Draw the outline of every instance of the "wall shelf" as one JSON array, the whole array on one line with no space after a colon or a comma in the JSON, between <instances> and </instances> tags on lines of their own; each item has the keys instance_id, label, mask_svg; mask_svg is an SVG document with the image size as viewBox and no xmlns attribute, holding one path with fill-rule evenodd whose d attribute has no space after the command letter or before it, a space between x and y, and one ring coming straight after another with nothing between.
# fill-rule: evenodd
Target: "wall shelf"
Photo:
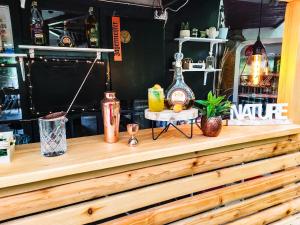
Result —
<instances>
[{"instance_id":1,"label":"wall shelf","mask_svg":"<svg viewBox=\"0 0 300 225\"><path fill-rule=\"evenodd\" d=\"M206 69L198 68L194 68L192 69L182 69L182 72L204 72L204 78L203 85L206 85L207 83L207 74L213 72L211 73L218 72L222 71L222 69ZM169 71L174 71L174 69L170 69Z\"/></svg>"},{"instance_id":2,"label":"wall shelf","mask_svg":"<svg viewBox=\"0 0 300 225\"><path fill-rule=\"evenodd\" d=\"M188 42L195 42L210 43L210 50L209 54L211 55L213 50L213 46L216 44L223 43L227 42L227 39L220 39L214 38L216 39L209 38L205 38L189 37L185 37L183 38L174 38L176 39L174 40L179 42L179 52L182 52L182 47L183 43Z\"/></svg>"},{"instance_id":3,"label":"wall shelf","mask_svg":"<svg viewBox=\"0 0 300 225\"><path fill-rule=\"evenodd\" d=\"M208 42L215 43L223 43L227 42L227 39L210 38L206 38L190 37L185 37L181 38L175 38L175 40L183 43L184 42L188 42L186 41L193 42L206 42L210 43Z\"/></svg>"},{"instance_id":4,"label":"wall shelf","mask_svg":"<svg viewBox=\"0 0 300 225\"><path fill-rule=\"evenodd\" d=\"M271 98L276 99L277 97L277 95L273 94L240 94L237 96L247 98Z\"/></svg>"},{"instance_id":5,"label":"wall shelf","mask_svg":"<svg viewBox=\"0 0 300 225\"><path fill-rule=\"evenodd\" d=\"M194 68L192 69L182 69L182 72L208 72L206 73L213 72L218 72L222 70L220 69L204 69L198 68ZM170 69L170 71L174 71L174 69Z\"/></svg>"},{"instance_id":6,"label":"wall shelf","mask_svg":"<svg viewBox=\"0 0 300 225\"><path fill-rule=\"evenodd\" d=\"M275 77L279 77L279 73L275 73L271 72L273 73L265 74L260 75L263 77L270 76ZM253 75L247 74L242 74L239 76L251 76Z\"/></svg>"},{"instance_id":7,"label":"wall shelf","mask_svg":"<svg viewBox=\"0 0 300 225\"><path fill-rule=\"evenodd\" d=\"M27 57L27 55L26 54L22 54L10 53L1 53L0 56L2 58L12 58L21 57L19 58Z\"/></svg>"},{"instance_id":8,"label":"wall shelf","mask_svg":"<svg viewBox=\"0 0 300 225\"><path fill-rule=\"evenodd\" d=\"M35 51L48 51L67 52L79 52L92 53L96 53L98 59L102 58L101 57L101 53L107 53L114 52L114 49L96 48L84 48L70 47L66 47L48 46L44 46L26 45L21 45L17 46L21 49L25 49L30 51L29 52L30 58L34 58L34 55Z\"/></svg>"}]
</instances>

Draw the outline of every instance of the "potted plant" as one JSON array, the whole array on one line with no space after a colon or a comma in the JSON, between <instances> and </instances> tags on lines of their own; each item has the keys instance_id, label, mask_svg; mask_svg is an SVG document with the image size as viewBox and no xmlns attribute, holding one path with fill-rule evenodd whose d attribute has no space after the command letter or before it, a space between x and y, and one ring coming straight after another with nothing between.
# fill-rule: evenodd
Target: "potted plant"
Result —
<instances>
[{"instance_id":1,"label":"potted plant","mask_svg":"<svg viewBox=\"0 0 300 225\"><path fill-rule=\"evenodd\" d=\"M182 22L181 25L180 34L180 38L189 37L190 37L190 31L189 24L187 21L186 23Z\"/></svg>"},{"instance_id":2,"label":"potted plant","mask_svg":"<svg viewBox=\"0 0 300 225\"><path fill-rule=\"evenodd\" d=\"M219 29L219 33L218 38L222 39L226 39L227 38L228 30L229 30L228 27L225 26L225 17L224 6L223 4L220 8L219 15L220 13L220 20L219 25L220 23Z\"/></svg>"},{"instance_id":3,"label":"potted plant","mask_svg":"<svg viewBox=\"0 0 300 225\"><path fill-rule=\"evenodd\" d=\"M196 102L199 106L200 104L201 120L201 129L203 133L205 136L214 137L218 136L220 134L222 127L222 116L230 114L231 102L227 100L225 100L225 96L221 96L217 97L210 91L207 96L207 100L197 100Z\"/></svg>"}]
</instances>

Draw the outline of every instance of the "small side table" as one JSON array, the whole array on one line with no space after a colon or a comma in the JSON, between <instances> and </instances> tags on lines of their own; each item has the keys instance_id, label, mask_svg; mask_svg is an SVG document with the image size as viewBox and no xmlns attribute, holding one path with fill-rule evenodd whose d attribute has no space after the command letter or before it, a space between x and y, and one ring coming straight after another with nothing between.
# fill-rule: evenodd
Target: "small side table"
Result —
<instances>
[{"instance_id":1,"label":"small side table","mask_svg":"<svg viewBox=\"0 0 300 225\"><path fill-rule=\"evenodd\" d=\"M188 110L184 110L178 113L173 112L175 111L169 110L164 110L160 112L152 112L147 109L145 111L145 118L149 120L151 120L152 128L152 138L153 140L157 140L162 134L167 132L170 126L172 126L179 132L187 138L190 139L193 137L193 125L198 116L198 109L192 108ZM190 121L190 134L187 134L182 131L179 127L172 123L177 121ZM154 122L156 122L157 121L162 121L167 122L167 124L161 132L156 136L155 137L154 126Z\"/></svg>"}]
</instances>

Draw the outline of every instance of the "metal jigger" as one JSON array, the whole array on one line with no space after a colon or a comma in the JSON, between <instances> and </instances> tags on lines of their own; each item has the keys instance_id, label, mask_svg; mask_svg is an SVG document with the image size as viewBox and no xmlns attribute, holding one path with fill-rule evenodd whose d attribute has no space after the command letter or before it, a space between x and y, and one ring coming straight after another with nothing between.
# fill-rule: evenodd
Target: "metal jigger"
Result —
<instances>
[{"instance_id":1,"label":"metal jigger","mask_svg":"<svg viewBox=\"0 0 300 225\"><path fill-rule=\"evenodd\" d=\"M139 125L135 123L131 124L127 124L127 131L131 137L129 138L128 143L129 146L134 147L138 144L138 140L135 136L137 133L139 129Z\"/></svg>"}]
</instances>

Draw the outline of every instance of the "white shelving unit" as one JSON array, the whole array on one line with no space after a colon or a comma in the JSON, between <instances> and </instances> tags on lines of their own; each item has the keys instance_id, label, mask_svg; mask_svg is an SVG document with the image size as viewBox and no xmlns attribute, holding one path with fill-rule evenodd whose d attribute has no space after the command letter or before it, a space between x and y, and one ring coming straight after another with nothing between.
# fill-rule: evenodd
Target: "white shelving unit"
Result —
<instances>
[{"instance_id":1,"label":"white shelving unit","mask_svg":"<svg viewBox=\"0 0 300 225\"><path fill-rule=\"evenodd\" d=\"M210 44L210 48L209 55L212 55L214 45L217 44L224 43L228 41L227 39L220 39L216 38L214 39L210 38L206 38L188 37L184 37L182 38L175 38L175 41L178 41L179 45L178 50L179 53L182 53L182 47L185 42L193 42L208 43ZM182 72L204 72L204 85L206 85L207 81L207 74L211 72L216 73L214 72L219 72L222 70L220 69L204 69L194 68L187 70L183 69ZM170 69L170 71L174 71L174 69Z\"/></svg>"},{"instance_id":2,"label":"white shelving unit","mask_svg":"<svg viewBox=\"0 0 300 225\"><path fill-rule=\"evenodd\" d=\"M77 52L96 53L97 59L101 59L101 53L107 53L114 52L114 49L95 48L86 48L68 47L64 47L48 46L44 46L26 45L19 45L20 50L21 49L25 49L29 50L29 52L30 58L34 58L35 51L48 51L67 52Z\"/></svg>"}]
</instances>

